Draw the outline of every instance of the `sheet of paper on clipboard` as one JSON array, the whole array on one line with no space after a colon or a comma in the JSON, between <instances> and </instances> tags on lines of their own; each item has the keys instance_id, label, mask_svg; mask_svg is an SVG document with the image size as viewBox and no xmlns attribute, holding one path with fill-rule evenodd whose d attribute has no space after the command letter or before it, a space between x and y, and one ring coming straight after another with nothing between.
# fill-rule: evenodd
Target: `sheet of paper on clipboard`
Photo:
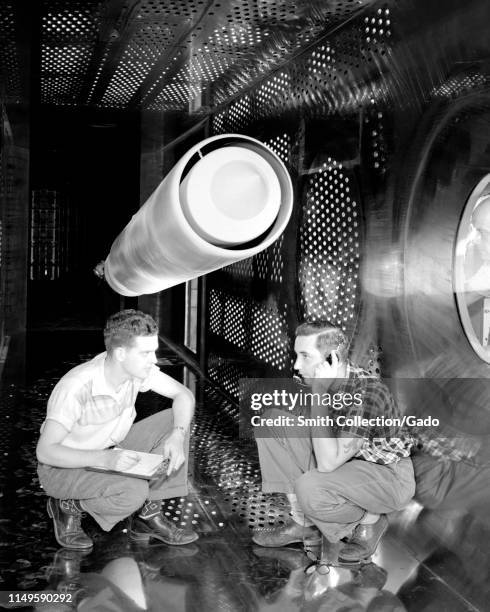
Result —
<instances>
[{"instance_id":1,"label":"sheet of paper on clipboard","mask_svg":"<svg viewBox=\"0 0 490 612\"><path fill-rule=\"evenodd\" d=\"M131 450L130 452L138 455L139 459L138 463L125 470L119 470L109 469L102 466L94 466L86 467L85 470L111 474L117 474L132 477L146 479L148 480L152 478L158 473L165 473L168 462L162 455ZM113 450L125 450L117 448ZM165 466L161 466L164 462Z\"/></svg>"}]
</instances>

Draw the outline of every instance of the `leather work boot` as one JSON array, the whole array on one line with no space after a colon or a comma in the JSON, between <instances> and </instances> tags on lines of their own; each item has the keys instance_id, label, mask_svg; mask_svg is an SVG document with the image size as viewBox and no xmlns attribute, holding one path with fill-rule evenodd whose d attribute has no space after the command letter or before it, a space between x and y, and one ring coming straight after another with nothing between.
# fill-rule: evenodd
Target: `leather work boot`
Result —
<instances>
[{"instance_id":1,"label":"leather work boot","mask_svg":"<svg viewBox=\"0 0 490 612\"><path fill-rule=\"evenodd\" d=\"M381 514L377 522L370 524L358 524L354 531L353 535L341 549L339 553L339 563L346 563L358 562L372 556L375 552L381 538L388 528L388 521L386 515Z\"/></svg>"},{"instance_id":2,"label":"leather work boot","mask_svg":"<svg viewBox=\"0 0 490 612\"><path fill-rule=\"evenodd\" d=\"M189 529L178 528L175 524L164 516L162 512L157 513L159 514L144 519L138 516L134 516L131 521L129 531L130 539L135 542L147 544L151 538L157 539L169 545L185 545L195 541L199 538L197 533Z\"/></svg>"},{"instance_id":3,"label":"leather work boot","mask_svg":"<svg viewBox=\"0 0 490 612\"><path fill-rule=\"evenodd\" d=\"M261 546L268 547L280 547L299 542L307 544L313 543L321 541L321 535L318 529L314 526L305 527L296 523L293 519L289 519L285 524L268 527L255 528L252 537L253 542Z\"/></svg>"},{"instance_id":4,"label":"leather work boot","mask_svg":"<svg viewBox=\"0 0 490 612\"><path fill-rule=\"evenodd\" d=\"M63 547L75 550L87 550L93 546L93 541L86 535L81 526L81 520L83 512L75 499L61 500L49 497L47 503L47 510L48 514L53 520L55 537L58 543Z\"/></svg>"}]
</instances>

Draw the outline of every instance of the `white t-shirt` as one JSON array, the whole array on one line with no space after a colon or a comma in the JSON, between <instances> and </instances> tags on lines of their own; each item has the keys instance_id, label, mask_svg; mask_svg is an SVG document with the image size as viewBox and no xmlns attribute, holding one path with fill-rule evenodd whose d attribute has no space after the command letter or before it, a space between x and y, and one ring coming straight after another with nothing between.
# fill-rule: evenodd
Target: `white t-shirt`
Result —
<instances>
[{"instance_id":1,"label":"white t-shirt","mask_svg":"<svg viewBox=\"0 0 490 612\"><path fill-rule=\"evenodd\" d=\"M151 389L152 377L160 371L154 364L147 379L131 378L123 384L117 393L107 385L104 374L104 364L107 353L103 352L84 364L78 365L62 377L53 390L48 401L46 418L41 427L41 433L47 419L55 420L65 427L69 433L60 444L73 448L91 450L99 450L118 444L126 437L136 416L134 404L138 393Z\"/></svg>"}]
</instances>

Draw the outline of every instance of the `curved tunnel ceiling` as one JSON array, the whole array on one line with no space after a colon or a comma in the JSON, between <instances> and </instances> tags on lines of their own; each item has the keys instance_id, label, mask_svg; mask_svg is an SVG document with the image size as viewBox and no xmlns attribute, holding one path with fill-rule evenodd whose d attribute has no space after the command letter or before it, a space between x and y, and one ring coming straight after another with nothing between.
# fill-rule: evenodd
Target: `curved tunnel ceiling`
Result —
<instances>
[{"instance_id":1,"label":"curved tunnel ceiling","mask_svg":"<svg viewBox=\"0 0 490 612\"><path fill-rule=\"evenodd\" d=\"M372 106L406 105L408 100L451 97L466 89L487 84L488 78L480 66L454 74L454 66L461 66L461 50L465 33L471 30L471 54L478 62L487 52L486 36L466 22L472 12L462 10L462 0L453 1L450 8L433 1L425 4L422 24L409 0L287 0L127 0L42 0L34 4L26 0L0 0L0 74L3 101L16 104L30 100L53 106L130 110L177 111L201 115L224 110L231 102L252 108L236 108L236 112L273 116L299 110L318 116L352 112ZM479 20L483 4L475 1L474 19ZM448 41L443 48L437 44L438 39Z\"/></svg>"},{"instance_id":2,"label":"curved tunnel ceiling","mask_svg":"<svg viewBox=\"0 0 490 612\"><path fill-rule=\"evenodd\" d=\"M25 78L22 51L17 44L27 18L32 37L40 46L40 66L33 66L34 73L39 74L41 104L125 109L134 107L152 110L204 110L224 103L259 81L306 48L320 36L335 29L368 6L374 4L373 0L286 1L272 0L128 0L43 0L34 7L21 1L8 0L0 5L0 36L4 42L0 60L9 98L17 99L24 94L21 81Z\"/></svg>"}]
</instances>

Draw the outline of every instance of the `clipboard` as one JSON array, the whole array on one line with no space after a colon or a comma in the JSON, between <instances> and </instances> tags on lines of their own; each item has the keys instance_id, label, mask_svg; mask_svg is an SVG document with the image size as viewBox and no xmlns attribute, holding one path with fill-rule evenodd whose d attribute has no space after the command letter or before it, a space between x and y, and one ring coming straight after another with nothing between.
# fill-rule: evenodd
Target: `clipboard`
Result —
<instances>
[{"instance_id":1,"label":"clipboard","mask_svg":"<svg viewBox=\"0 0 490 612\"><path fill-rule=\"evenodd\" d=\"M102 466L90 466L84 467L88 471L92 471L102 473L120 475L148 480L154 477L157 473L161 472L162 476L166 471L168 459L166 461L162 455L130 450L134 453L138 455L140 459L134 466L126 470L119 470L109 469ZM113 450L129 450L131 449L124 449L116 448Z\"/></svg>"}]
</instances>

